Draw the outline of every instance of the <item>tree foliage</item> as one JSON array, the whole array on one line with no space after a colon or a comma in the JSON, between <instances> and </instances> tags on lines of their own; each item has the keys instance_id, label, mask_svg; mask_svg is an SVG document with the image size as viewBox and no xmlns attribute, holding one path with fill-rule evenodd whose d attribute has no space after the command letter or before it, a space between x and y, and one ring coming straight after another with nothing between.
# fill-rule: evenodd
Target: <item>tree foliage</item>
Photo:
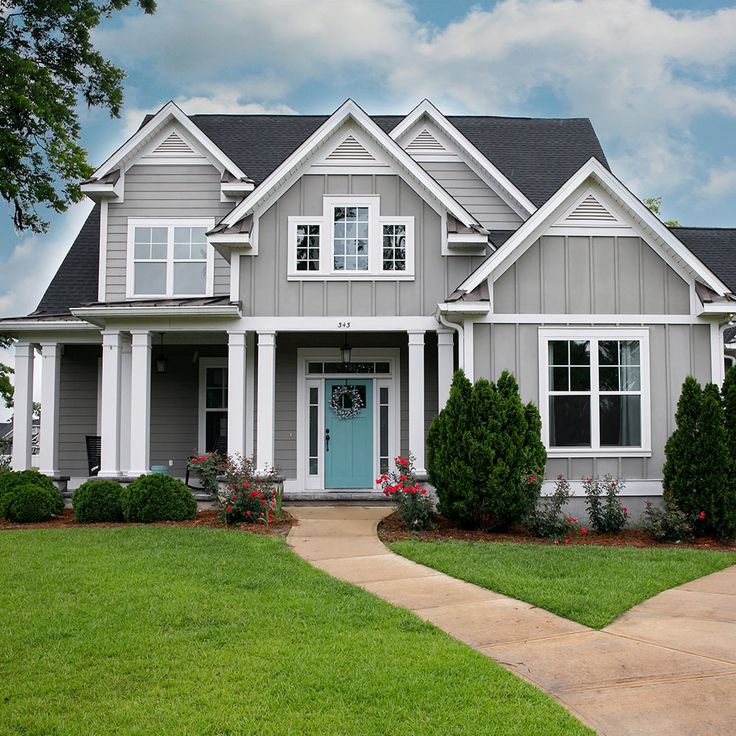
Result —
<instances>
[{"instance_id":1,"label":"tree foliage","mask_svg":"<svg viewBox=\"0 0 736 736\"><path fill-rule=\"evenodd\" d=\"M102 56L92 45L91 33L101 22L131 4L127 0L0 0L0 194L12 209L14 226L20 231L44 232L48 226L38 208L62 212L82 197L78 183L91 175L86 152L79 144L80 127L76 107L81 98L89 106L107 108L112 116L119 117L123 98L122 83L126 73ZM136 4L146 13L155 12L156 0L137 0Z\"/></svg>"},{"instance_id":2,"label":"tree foliage","mask_svg":"<svg viewBox=\"0 0 736 736\"><path fill-rule=\"evenodd\" d=\"M480 378L473 386L461 370L455 374L447 405L434 420L427 437L427 464L430 481L437 491L440 511L447 517L465 526L493 529L506 527L525 518L536 502L546 457L540 434L541 423L538 410L533 404L523 405L517 384L512 374L504 372L495 383Z\"/></svg>"},{"instance_id":3,"label":"tree foliage","mask_svg":"<svg viewBox=\"0 0 736 736\"><path fill-rule=\"evenodd\" d=\"M657 197L649 197L644 199L645 206L653 213L659 217L662 204L662 196ZM664 224L669 227L680 227L680 222L676 220L665 220Z\"/></svg>"},{"instance_id":4,"label":"tree foliage","mask_svg":"<svg viewBox=\"0 0 736 736\"><path fill-rule=\"evenodd\" d=\"M13 369L0 362L0 401L8 408L12 407L13 403L13 386L10 377L13 373ZM0 335L0 349L7 348L13 343L11 339Z\"/></svg>"}]
</instances>

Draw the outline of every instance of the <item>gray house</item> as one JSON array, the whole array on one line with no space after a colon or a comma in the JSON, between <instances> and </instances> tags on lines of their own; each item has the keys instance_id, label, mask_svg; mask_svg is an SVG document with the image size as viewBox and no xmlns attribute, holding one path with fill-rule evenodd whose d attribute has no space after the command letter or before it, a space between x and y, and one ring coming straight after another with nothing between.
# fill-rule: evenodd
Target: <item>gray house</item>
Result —
<instances>
[{"instance_id":1,"label":"gray house","mask_svg":"<svg viewBox=\"0 0 736 736\"><path fill-rule=\"evenodd\" d=\"M496 378L505 368L517 375L524 398L539 403L549 455L548 479L562 473L573 480L609 472L626 479L629 496L648 497L660 495L664 444L671 430L680 386L687 373L720 383L724 369L723 330L736 311L735 231L666 228L612 173L589 121L445 116L426 100L406 116L370 116L350 100L330 116L186 115L172 102L153 115L82 186L96 205L34 313L0 321L0 329L17 337L14 467L30 466L33 360L42 360L41 471L77 484L88 476L86 437L101 436L101 477L134 477L160 464L182 477L188 455L215 449L255 457L258 467L280 466L290 493L374 488L374 479L396 454L412 452L423 470L426 428L446 400L453 371L462 367L471 378Z\"/></svg>"}]
</instances>

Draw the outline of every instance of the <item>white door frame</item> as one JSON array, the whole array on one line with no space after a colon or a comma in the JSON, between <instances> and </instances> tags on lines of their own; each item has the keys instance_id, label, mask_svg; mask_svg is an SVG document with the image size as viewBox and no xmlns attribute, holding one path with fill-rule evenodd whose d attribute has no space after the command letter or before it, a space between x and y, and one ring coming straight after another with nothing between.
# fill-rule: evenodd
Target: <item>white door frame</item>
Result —
<instances>
[{"instance_id":1,"label":"white door frame","mask_svg":"<svg viewBox=\"0 0 736 736\"><path fill-rule=\"evenodd\" d=\"M307 362L341 362L341 347L328 348L297 348L297 478L294 486L287 481L287 491L324 490L324 452L325 394L324 389L325 379L343 379L353 377L357 380L372 379L374 387L373 394L373 455L374 477L380 474L378 453L380 412L379 405L381 387L389 387L389 463L400 451L400 348L352 348L351 362L389 362L389 374L351 373L307 374ZM308 475L308 419L308 391L309 387L317 387L319 392L318 429L319 462L317 475Z\"/></svg>"}]
</instances>

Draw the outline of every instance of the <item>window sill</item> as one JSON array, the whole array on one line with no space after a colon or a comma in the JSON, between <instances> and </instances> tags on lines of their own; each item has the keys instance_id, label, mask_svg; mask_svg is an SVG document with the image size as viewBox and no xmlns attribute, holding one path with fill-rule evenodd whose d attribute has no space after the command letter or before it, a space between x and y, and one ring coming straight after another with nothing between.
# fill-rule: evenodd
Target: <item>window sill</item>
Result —
<instances>
[{"instance_id":1,"label":"window sill","mask_svg":"<svg viewBox=\"0 0 736 736\"><path fill-rule=\"evenodd\" d=\"M325 273L315 272L303 272L298 273L289 273L287 277L287 281L411 281L415 280L415 274L404 272L387 272L375 273L365 272L361 273L355 272Z\"/></svg>"},{"instance_id":2,"label":"window sill","mask_svg":"<svg viewBox=\"0 0 736 736\"><path fill-rule=\"evenodd\" d=\"M611 448L609 447L596 449L590 448L547 448L547 458L610 458L608 457L616 458L620 457L625 458L644 458L651 457L652 453L650 449L624 447L620 448Z\"/></svg>"}]
</instances>

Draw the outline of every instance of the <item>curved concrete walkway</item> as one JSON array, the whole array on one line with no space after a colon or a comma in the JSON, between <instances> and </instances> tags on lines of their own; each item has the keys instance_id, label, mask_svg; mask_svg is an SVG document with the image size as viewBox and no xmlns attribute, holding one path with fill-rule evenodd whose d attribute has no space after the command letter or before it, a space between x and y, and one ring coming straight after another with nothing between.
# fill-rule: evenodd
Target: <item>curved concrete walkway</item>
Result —
<instances>
[{"instance_id":1,"label":"curved concrete walkway","mask_svg":"<svg viewBox=\"0 0 736 736\"><path fill-rule=\"evenodd\" d=\"M405 607L544 690L602 736L706 736L736 734L736 566L660 594L629 611L606 629L597 631L559 617L531 605L472 585L391 553L376 536L376 526L392 507L292 507L288 509L300 522L290 530L287 542L296 553L331 575L357 585L397 605Z\"/></svg>"}]
</instances>

